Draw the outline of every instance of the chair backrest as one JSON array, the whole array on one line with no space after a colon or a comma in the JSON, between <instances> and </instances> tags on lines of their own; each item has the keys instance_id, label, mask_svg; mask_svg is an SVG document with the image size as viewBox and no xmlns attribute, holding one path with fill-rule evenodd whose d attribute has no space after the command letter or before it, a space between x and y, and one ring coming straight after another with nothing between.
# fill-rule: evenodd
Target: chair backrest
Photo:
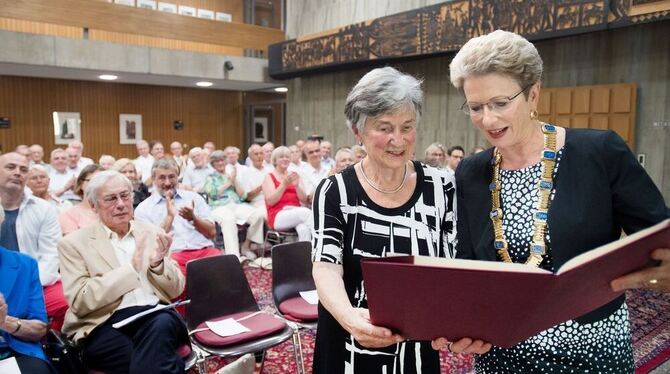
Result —
<instances>
[{"instance_id":1,"label":"chair backrest","mask_svg":"<svg viewBox=\"0 0 670 374\"><path fill-rule=\"evenodd\" d=\"M191 301L186 307L186 318L189 329L193 329L202 322L218 317L244 311L257 311L259 308L251 290L239 260L235 255L220 255L194 260L187 263L187 296Z\"/></svg>"},{"instance_id":2,"label":"chair backrest","mask_svg":"<svg viewBox=\"0 0 670 374\"><path fill-rule=\"evenodd\" d=\"M276 306L287 299L298 296L300 291L314 290L316 288L314 282L312 275L311 242L305 241L287 243L279 244L272 247L272 291L274 302Z\"/></svg>"}]
</instances>

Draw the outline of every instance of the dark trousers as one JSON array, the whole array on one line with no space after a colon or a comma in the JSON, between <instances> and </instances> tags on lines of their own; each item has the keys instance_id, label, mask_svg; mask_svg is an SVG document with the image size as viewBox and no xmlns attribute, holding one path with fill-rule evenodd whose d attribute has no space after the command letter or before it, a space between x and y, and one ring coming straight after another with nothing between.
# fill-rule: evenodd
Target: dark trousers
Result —
<instances>
[{"instance_id":1,"label":"dark trousers","mask_svg":"<svg viewBox=\"0 0 670 374\"><path fill-rule=\"evenodd\" d=\"M55 370L52 368L48 362L38 358L26 355L22 355L14 352L14 357L16 360L18 366L22 373L39 374L54 374Z\"/></svg>"},{"instance_id":2,"label":"dark trousers","mask_svg":"<svg viewBox=\"0 0 670 374\"><path fill-rule=\"evenodd\" d=\"M141 306L121 309L115 312L109 320L94 329L84 342L84 362L87 368L103 371L108 374L117 373L139 373L143 374L158 373L184 373L184 362L176 353L178 347L187 342L187 332L184 323L177 313L172 310L163 310L159 312L153 313L119 329L112 328L113 324L139 312L151 308L151 306Z\"/></svg>"}]
</instances>

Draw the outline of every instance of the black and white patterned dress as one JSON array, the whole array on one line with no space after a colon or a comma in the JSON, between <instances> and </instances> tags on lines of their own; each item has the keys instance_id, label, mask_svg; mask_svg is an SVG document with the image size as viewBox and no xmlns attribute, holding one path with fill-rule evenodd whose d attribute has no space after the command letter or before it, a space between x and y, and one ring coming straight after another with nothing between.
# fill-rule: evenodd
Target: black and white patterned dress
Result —
<instances>
[{"instance_id":1,"label":"black and white patterned dress","mask_svg":"<svg viewBox=\"0 0 670 374\"><path fill-rule=\"evenodd\" d=\"M313 260L343 265L343 280L349 300L354 307L367 308L367 300L359 261L366 257L385 257L393 253L441 257L452 257L455 244L455 184L452 176L443 171L414 162L417 175L417 185L411 198L402 206L390 209L379 206L370 199L359 182L353 166L321 182L315 194L313 205L314 217ZM314 356L314 374L329 373L439 373L439 353L431 348L430 342L404 342L380 349L370 349L362 347L343 329L326 309L319 305L319 319Z\"/></svg>"},{"instance_id":2,"label":"black and white patterned dress","mask_svg":"<svg viewBox=\"0 0 670 374\"><path fill-rule=\"evenodd\" d=\"M542 332L509 349L494 347L490 352L477 358L476 369L478 373L624 373L633 371L632 346L628 318L628 311L625 302L616 312L604 319L591 324L582 324L573 320L560 324ZM514 263L524 263L529 255L529 246L532 236L533 213L537 199L537 186L541 173L541 163L517 170L500 170L501 189L501 206L503 210L503 229L509 244L510 255ZM551 252L551 239L547 233L547 254L540 267L554 272ZM564 151L560 150L554 172L555 176ZM551 195L552 201L555 194L555 189Z\"/></svg>"}]
</instances>

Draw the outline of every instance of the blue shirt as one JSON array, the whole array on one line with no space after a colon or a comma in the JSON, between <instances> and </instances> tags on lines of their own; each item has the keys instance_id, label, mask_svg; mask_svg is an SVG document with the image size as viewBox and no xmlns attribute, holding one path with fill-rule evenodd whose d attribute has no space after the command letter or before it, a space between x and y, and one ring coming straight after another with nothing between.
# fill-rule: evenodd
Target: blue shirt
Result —
<instances>
[{"instance_id":1,"label":"blue shirt","mask_svg":"<svg viewBox=\"0 0 670 374\"><path fill-rule=\"evenodd\" d=\"M13 251L19 252L19 248L17 236L16 231L16 222L19 212L19 208L14 210L4 210L5 214L5 219L0 228L0 246Z\"/></svg>"}]
</instances>

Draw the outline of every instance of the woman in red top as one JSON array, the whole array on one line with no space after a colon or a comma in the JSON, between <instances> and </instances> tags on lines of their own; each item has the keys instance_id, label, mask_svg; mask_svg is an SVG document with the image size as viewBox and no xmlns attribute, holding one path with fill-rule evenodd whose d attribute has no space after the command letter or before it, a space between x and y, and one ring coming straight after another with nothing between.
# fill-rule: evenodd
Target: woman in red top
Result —
<instances>
[{"instance_id":1,"label":"woman in red top","mask_svg":"<svg viewBox=\"0 0 670 374\"><path fill-rule=\"evenodd\" d=\"M282 231L296 229L299 241L310 241L313 226L312 213L309 208L301 206L301 202L307 203L308 196L302 187L300 181L300 175L296 172L288 172L287 168L290 163L290 149L284 146L276 148L272 153L271 161L275 169L267 175L263 183L262 188L265 199L269 226L275 230Z\"/></svg>"}]
</instances>

